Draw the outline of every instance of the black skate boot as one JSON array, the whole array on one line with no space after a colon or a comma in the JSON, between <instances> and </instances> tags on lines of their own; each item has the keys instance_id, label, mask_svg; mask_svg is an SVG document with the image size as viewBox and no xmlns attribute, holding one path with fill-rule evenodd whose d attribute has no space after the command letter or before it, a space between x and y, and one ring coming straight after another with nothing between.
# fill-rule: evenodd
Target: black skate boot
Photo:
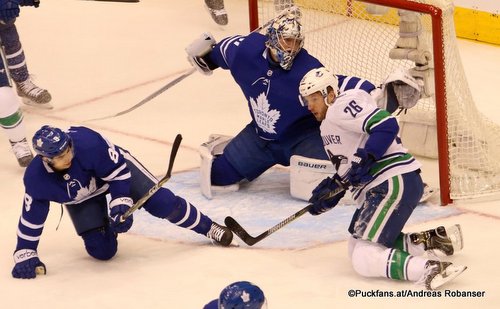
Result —
<instances>
[{"instance_id":1,"label":"black skate boot","mask_svg":"<svg viewBox=\"0 0 500 309\"><path fill-rule=\"evenodd\" d=\"M461 229L460 225L458 224L445 228L444 226L440 226L435 229L433 229L417 233L413 233L409 235L411 241L415 244L419 244L423 243L426 251L429 250L438 250L448 256L452 255L463 248L463 241Z\"/></svg>"},{"instance_id":2,"label":"black skate boot","mask_svg":"<svg viewBox=\"0 0 500 309\"><path fill-rule=\"evenodd\" d=\"M216 243L219 245L227 247L231 244L233 237L231 230L224 226L222 226L214 222L213 222L210 228L210 229L206 235L209 239L211 239Z\"/></svg>"},{"instance_id":3,"label":"black skate boot","mask_svg":"<svg viewBox=\"0 0 500 309\"><path fill-rule=\"evenodd\" d=\"M227 13L224 7L224 3L223 0L205 0L205 3L206 7L210 14L213 20L218 24L223 26L228 24L228 18Z\"/></svg>"}]
</instances>

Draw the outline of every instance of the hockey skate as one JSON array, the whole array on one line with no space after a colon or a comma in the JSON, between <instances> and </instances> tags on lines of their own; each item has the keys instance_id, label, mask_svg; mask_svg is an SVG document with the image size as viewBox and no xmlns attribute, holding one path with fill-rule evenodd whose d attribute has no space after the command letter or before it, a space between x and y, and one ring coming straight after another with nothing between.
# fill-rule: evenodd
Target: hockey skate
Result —
<instances>
[{"instance_id":1,"label":"hockey skate","mask_svg":"<svg viewBox=\"0 0 500 309\"><path fill-rule=\"evenodd\" d=\"M434 260L429 260L425 265L425 272L423 276L417 283L423 283L428 290L434 290L439 287L455 278L468 268L465 266L459 265L455 265L450 262L442 262Z\"/></svg>"},{"instance_id":2,"label":"hockey skate","mask_svg":"<svg viewBox=\"0 0 500 309\"><path fill-rule=\"evenodd\" d=\"M440 226L435 229L433 229L417 233L413 233L409 235L412 242L417 245L423 243L426 251L431 250L437 250L443 253L448 256L452 255L463 248L463 240L461 228L459 224L457 224L450 227L445 228L444 226Z\"/></svg>"},{"instance_id":3,"label":"hockey skate","mask_svg":"<svg viewBox=\"0 0 500 309\"><path fill-rule=\"evenodd\" d=\"M224 1L222 0L205 0L206 9L208 10L213 20L218 24L223 26L228 24L228 18L227 13L224 7Z\"/></svg>"},{"instance_id":4,"label":"hockey skate","mask_svg":"<svg viewBox=\"0 0 500 309\"><path fill-rule=\"evenodd\" d=\"M434 194L437 190L426 183L423 184L424 187L423 194L419 201L419 203L421 203L425 202L434 195Z\"/></svg>"},{"instance_id":5,"label":"hockey skate","mask_svg":"<svg viewBox=\"0 0 500 309\"><path fill-rule=\"evenodd\" d=\"M23 167L27 167L33 158L33 155L26 139L27 138L25 138L20 141L16 142L14 142L10 141L11 146L20 166Z\"/></svg>"},{"instance_id":6,"label":"hockey skate","mask_svg":"<svg viewBox=\"0 0 500 309\"><path fill-rule=\"evenodd\" d=\"M232 234L231 230L224 226L222 226L214 222L212 222L210 229L206 235L207 237L217 244L225 247L230 246L231 243L233 238L233 234Z\"/></svg>"},{"instance_id":7,"label":"hockey skate","mask_svg":"<svg viewBox=\"0 0 500 309\"><path fill-rule=\"evenodd\" d=\"M52 109L53 107L50 102L52 98L49 92L45 89L39 87L32 82L31 78L29 78L22 82L16 82L16 86L18 95L22 99L24 104L40 108L47 109Z\"/></svg>"}]
</instances>

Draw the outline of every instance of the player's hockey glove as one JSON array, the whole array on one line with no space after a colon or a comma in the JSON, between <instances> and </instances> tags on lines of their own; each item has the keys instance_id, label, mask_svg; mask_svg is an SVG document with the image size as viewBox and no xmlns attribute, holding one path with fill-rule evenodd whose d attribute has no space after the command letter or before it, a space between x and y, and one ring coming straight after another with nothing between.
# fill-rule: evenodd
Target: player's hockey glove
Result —
<instances>
[{"instance_id":1,"label":"player's hockey glove","mask_svg":"<svg viewBox=\"0 0 500 309\"><path fill-rule=\"evenodd\" d=\"M40 0L18 0L20 6L30 6L39 7L40 3Z\"/></svg>"},{"instance_id":2,"label":"player's hockey glove","mask_svg":"<svg viewBox=\"0 0 500 309\"><path fill-rule=\"evenodd\" d=\"M366 152L366 150L362 148L358 148L356 153L355 153L351 164L351 168L347 175L347 178L353 187L361 187L365 185L373 179L373 176L369 173L371 168L376 161L373 156Z\"/></svg>"},{"instance_id":3,"label":"player's hockey glove","mask_svg":"<svg viewBox=\"0 0 500 309\"><path fill-rule=\"evenodd\" d=\"M111 227L115 233L123 233L128 231L131 227L133 223L133 215L131 215L122 222L121 221L122 216L128 211L133 204L133 202L131 198L122 197L114 200L110 203L110 207L111 207L110 211Z\"/></svg>"},{"instance_id":4,"label":"player's hockey glove","mask_svg":"<svg viewBox=\"0 0 500 309\"><path fill-rule=\"evenodd\" d=\"M31 249L22 249L14 252L14 257L15 265L12 271L12 275L14 278L29 279L35 278L37 274L45 274L46 270L45 265L39 259L36 251Z\"/></svg>"},{"instance_id":5,"label":"player's hockey glove","mask_svg":"<svg viewBox=\"0 0 500 309\"><path fill-rule=\"evenodd\" d=\"M19 16L20 11L19 6L19 4L17 0L4 0L0 1L0 20L6 22L15 18Z\"/></svg>"},{"instance_id":6,"label":"player's hockey glove","mask_svg":"<svg viewBox=\"0 0 500 309\"><path fill-rule=\"evenodd\" d=\"M332 177L328 177L321 181L318 185L312 192L312 196L309 200L312 206L308 210L311 215L318 215L327 211L335 207L345 194L345 189L343 188L342 179L336 174ZM331 192L340 191L340 192L333 196L329 198L327 198Z\"/></svg>"}]
</instances>

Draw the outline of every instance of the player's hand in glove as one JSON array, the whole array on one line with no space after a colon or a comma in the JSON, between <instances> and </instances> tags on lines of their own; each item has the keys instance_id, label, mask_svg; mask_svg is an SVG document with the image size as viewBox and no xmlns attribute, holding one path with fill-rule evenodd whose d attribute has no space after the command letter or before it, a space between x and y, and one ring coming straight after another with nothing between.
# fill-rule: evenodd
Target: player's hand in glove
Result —
<instances>
[{"instance_id":1,"label":"player's hand in glove","mask_svg":"<svg viewBox=\"0 0 500 309\"><path fill-rule=\"evenodd\" d=\"M40 3L40 0L18 0L20 6L30 6L39 7Z\"/></svg>"},{"instance_id":2,"label":"player's hand in glove","mask_svg":"<svg viewBox=\"0 0 500 309\"><path fill-rule=\"evenodd\" d=\"M18 0L1 0L0 3L0 20L5 22L13 19L19 16L20 11L19 6Z\"/></svg>"},{"instance_id":3,"label":"player's hand in glove","mask_svg":"<svg viewBox=\"0 0 500 309\"><path fill-rule=\"evenodd\" d=\"M14 252L14 257L15 265L12 271L12 275L14 278L29 279L35 278L37 274L45 274L46 270L45 265L39 259L36 251L31 249L22 249Z\"/></svg>"},{"instance_id":4,"label":"player's hand in glove","mask_svg":"<svg viewBox=\"0 0 500 309\"><path fill-rule=\"evenodd\" d=\"M111 227L115 233L123 233L128 231L131 227L133 223L133 215L131 215L122 222L121 221L122 216L128 211L133 204L132 198L120 198L118 202L118 199L111 202L111 209L110 211Z\"/></svg>"},{"instance_id":5,"label":"player's hand in glove","mask_svg":"<svg viewBox=\"0 0 500 309\"><path fill-rule=\"evenodd\" d=\"M362 187L373 179L373 176L369 172L372 167L376 161L373 156L366 152L366 150L362 148L358 148L355 154L351 164L351 168L348 173L347 178L353 187Z\"/></svg>"},{"instance_id":6,"label":"player's hand in glove","mask_svg":"<svg viewBox=\"0 0 500 309\"><path fill-rule=\"evenodd\" d=\"M332 177L328 177L323 180L312 192L312 197L308 200L313 206L309 209L309 213L313 215L318 215L327 211L335 207L345 194L345 189L343 188L342 179L336 174ZM326 198L330 192L341 190L339 193L330 198Z\"/></svg>"}]
</instances>

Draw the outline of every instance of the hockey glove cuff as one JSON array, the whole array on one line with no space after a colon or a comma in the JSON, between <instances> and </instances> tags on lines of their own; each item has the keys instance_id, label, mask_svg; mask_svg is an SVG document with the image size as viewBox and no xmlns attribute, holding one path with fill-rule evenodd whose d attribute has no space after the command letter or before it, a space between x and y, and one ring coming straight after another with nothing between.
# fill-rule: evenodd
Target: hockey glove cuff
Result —
<instances>
[{"instance_id":1,"label":"hockey glove cuff","mask_svg":"<svg viewBox=\"0 0 500 309\"><path fill-rule=\"evenodd\" d=\"M343 187L342 179L336 173L333 177L328 177L321 182L312 192L312 197L308 200L313 206L309 209L309 213L313 215L318 215L331 209L337 205L340 200L345 194L345 190ZM332 197L328 197L330 193L341 190Z\"/></svg>"}]
</instances>

